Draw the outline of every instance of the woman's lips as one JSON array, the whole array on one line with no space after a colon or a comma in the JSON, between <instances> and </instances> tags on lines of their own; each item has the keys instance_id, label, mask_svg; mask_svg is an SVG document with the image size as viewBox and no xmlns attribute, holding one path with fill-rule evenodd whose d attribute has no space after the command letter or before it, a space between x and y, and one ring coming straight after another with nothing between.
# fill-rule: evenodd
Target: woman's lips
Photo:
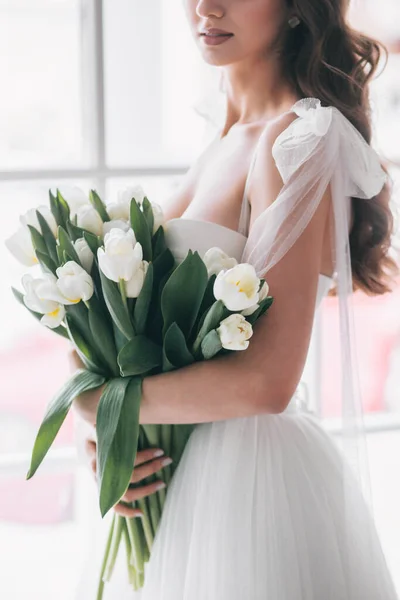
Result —
<instances>
[{"instance_id":1,"label":"woman's lips","mask_svg":"<svg viewBox=\"0 0 400 600\"><path fill-rule=\"evenodd\" d=\"M206 45L219 45L225 42L230 39L234 35L232 34L203 34L205 33L201 34L200 35Z\"/></svg>"}]
</instances>

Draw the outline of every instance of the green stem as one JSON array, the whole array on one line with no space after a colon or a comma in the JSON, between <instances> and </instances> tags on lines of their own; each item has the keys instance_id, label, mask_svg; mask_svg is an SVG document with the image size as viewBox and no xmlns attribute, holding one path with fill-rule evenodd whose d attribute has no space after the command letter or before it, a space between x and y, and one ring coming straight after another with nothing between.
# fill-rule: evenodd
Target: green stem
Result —
<instances>
[{"instance_id":1,"label":"green stem","mask_svg":"<svg viewBox=\"0 0 400 600\"><path fill-rule=\"evenodd\" d=\"M131 558L131 564L133 564L137 572L144 571L143 549L141 539L139 528L138 518L126 518L127 528L132 549Z\"/></svg>"},{"instance_id":2,"label":"green stem","mask_svg":"<svg viewBox=\"0 0 400 600\"><path fill-rule=\"evenodd\" d=\"M161 518L161 506L160 499L158 496L158 492L154 493L156 494L152 494L146 498L152 526L153 536L154 538Z\"/></svg>"},{"instance_id":3,"label":"green stem","mask_svg":"<svg viewBox=\"0 0 400 600\"><path fill-rule=\"evenodd\" d=\"M113 535L114 528L115 526L116 514L114 514L112 521L107 539L103 560L100 573L100 577L96 596L96 600L102 600L104 591L104 585L105 583L104 576L108 560L111 543Z\"/></svg>"},{"instance_id":4,"label":"green stem","mask_svg":"<svg viewBox=\"0 0 400 600\"><path fill-rule=\"evenodd\" d=\"M121 279L119 279L118 285L121 295L122 300L127 311L128 313L128 307L127 300L126 289L125 280Z\"/></svg>"},{"instance_id":5,"label":"green stem","mask_svg":"<svg viewBox=\"0 0 400 600\"><path fill-rule=\"evenodd\" d=\"M151 523L145 500L145 498L140 498L137 502L140 508L143 513L143 517L141 518L145 537L149 551L151 551L154 539Z\"/></svg>"},{"instance_id":6,"label":"green stem","mask_svg":"<svg viewBox=\"0 0 400 600\"><path fill-rule=\"evenodd\" d=\"M107 564L106 571L104 576L106 581L110 581L115 564L121 539L123 529L123 525L122 521L124 517L120 517L119 515L116 515L116 521L115 525L113 529L113 534L111 542L111 547Z\"/></svg>"},{"instance_id":7,"label":"green stem","mask_svg":"<svg viewBox=\"0 0 400 600\"><path fill-rule=\"evenodd\" d=\"M129 583L133 586L135 586L136 578L136 571L135 567L131 564L132 548L130 541L128 529L126 521L126 517L123 520L123 535L125 543L126 551L126 556L127 560L126 564L128 573Z\"/></svg>"}]
</instances>

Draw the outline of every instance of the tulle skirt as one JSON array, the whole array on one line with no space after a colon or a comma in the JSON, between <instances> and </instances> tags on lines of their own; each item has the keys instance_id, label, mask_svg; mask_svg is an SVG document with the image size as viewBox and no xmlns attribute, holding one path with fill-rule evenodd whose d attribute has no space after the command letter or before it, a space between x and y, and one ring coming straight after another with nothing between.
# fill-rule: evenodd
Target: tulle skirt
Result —
<instances>
[{"instance_id":1,"label":"tulle skirt","mask_svg":"<svg viewBox=\"0 0 400 600\"><path fill-rule=\"evenodd\" d=\"M200 424L193 433L169 487L162 519L155 539L150 561L146 564L145 587L135 593L128 583L122 545L113 579L108 585L103 600L399 600L386 563L372 516L354 480L354 517L347 524L353 531L344 531L342 483L343 463L338 445L313 414L290 407L283 413ZM99 562L92 557L91 569L86 565L77 599L94 600L94 581ZM97 546L96 552L101 554L102 547Z\"/></svg>"}]
</instances>

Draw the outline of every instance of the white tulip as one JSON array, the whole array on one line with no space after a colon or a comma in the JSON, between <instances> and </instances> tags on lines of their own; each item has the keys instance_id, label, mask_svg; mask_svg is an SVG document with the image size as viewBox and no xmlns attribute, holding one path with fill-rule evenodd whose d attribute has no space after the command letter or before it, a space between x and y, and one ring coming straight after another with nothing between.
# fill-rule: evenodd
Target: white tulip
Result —
<instances>
[{"instance_id":1,"label":"white tulip","mask_svg":"<svg viewBox=\"0 0 400 600\"><path fill-rule=\"evenodd\" d=\"M163 211L160 205L156 203L152 202L151 201L151 205L154 218L153 235L155 234L159 227L163 225L165 221L165 216Z\"/></svg>"},{"instance_id":2,"label":"white tulip","mask_svg":"<svg viewBox=\"0 0 400 600\"><path fill-rule=\"evenodd\" d=\"M112 220L104 222L103 227L103 236L104 236L111 231L111 229L115 228L120 229L125 232L127 232L130 228L130 222L122 219L112 219Z\"/></svg>"},{"instance_id":3,"label":"white tulip","mask_svg":"<svg viewBox=\"0 0 400 600\"><path fill-rule=\"evenodd\" d=\"M87 195L81 189L76 186L73 187L69 186L61 187L63 188L59 188L62 196L66 201L70 209L70 219L72 220L77 213L81 206L89 204L89 199Z\"/></svg>"},{"instance_id":4,"label":"white tulip","mask_svg":"<svg viewBox=\"0 0 400 600\"><path fill-rule=\"evenodd\" d=\"M84 238L79 238L73 244L82 265L85 270L90 273L93 263L94 257L92 252L89 246Z\"/></svg>"},{"instance_id":5,"label":"white tulip","mask_svg":"<svg viewBox=\"0 0 400 600\"><path fill-rule=\"evenodd\" d=\"M99 214L95 208L90 204L84 204L78 208L76 216L77 216L77 224L78 226L91 232L98 236L102 235L103 229L103 222Z\"/></svg>"},{"instance_id":6,"label":"white tulip","mask_svg":"<svg viewBox=\"0 0 400 600\"><path fill-rule=\"evenodd\" d=\"M130 217L130 212L129 207L130 205L117 202L113 202L106 205L106 209L109 216L112 221L120 221L127 222Z\"/></svg>"},{"instance_id":7,"label":"white tulip","mask_svg":"<svg viewBox=\"0 0 400 600\"><path fill-rule=\"evenodd\" d=\"M246 350L249 344L248 341L253 334L253 330L251 324L247 322L243 315L242 315L236 313L229 316L221 322L219 327L216 330L220 338L223 348L231 350Z\"/></svg>"},{"instance_id":8,"label":"white tulip","mask_svg":"<svg viewBox=\"0 0 400 600\"><path fill-rule=\"evenodd\" d=\"M51 328L55 328L59 326L65 317L65 309L63 305L55 301L47 299L43 295L49 284L56 287L56 277L47 273L41 278L34 279L30 274L25 274L22 279L22 284L26 292L23 298L25 305L31 310L42 314L41 323Z\"/></svg>"},{"instance_id":9,"label":"white tulip","mask_svg":"<svg viewBox=\"0 0 400 600\"><path fill-rule=\"evenodd\" d=\"M143 260L139 265L138 269L136 270L131 279L127 282L125 286L126 292L127 297L132 298L137 298L140 294L149 265L148 261Z\"/></svg>"},{"instance_id":10,"label":"white tulip","mask_svg":"<svg viewBox=\"0 0 400 600\"><path fill-rule=\"evenodd\" d=\"M238 261L233 257L229 257L221 248L217 247L211 247L204 255L203 260L207 268L208 273L208 277L210 277L214 274L216 275L223 270L227 270L232 268L238 264Z\"/></svg>"},{"instance_id":11,"label":"white tulip","mask_svg":"<svg viewBox=\"0 0 400 600\"><path fill-rule=\"evenodd\" d=\"M69 261L61 267L57 268L56 273L58 278L57 287L65 300L59 300L64 304L74 304L80 302L81 300L86 301L90 299L94 292L94 286L92 277L79 265L74 261Z\"/></svg>"},{"instance_id":12,"label":"white tulip","mask_svg":"<svg viewBox=\"0 0 400 600\"><path fill-rule=\"evenodd\" d=\"M137 185L128 187L118 192L117 202L109 203L106 208L111 219L116 220L121 220L130 221L130 208L132 197L140 204L142 203L145 196L145 193L141 185Z\"/></svg>"},{"instance_id":13,"label":"white tulip","mask_svg":"<svg viewBox=\"0 0 400 600\"><path fill-rule=\"evenodd\" d=\"M41 323L46 326L53 329L59 326L62 322L65 316L65 309L62 304L58 304L57 308L53 312L45 314L41 319Z\"/></svg>"},{"instance_id":14,"label":"white tulip","mask_svg":"<svg viewBox=\"0 0 400 600\"><path fill-rule=\"evenodd\" d=\"M22 284L24 288L25 292L23 299L26 306L32 311L44 314L54 311L57 307L58 303L44 295L42 290L47 288L47 283L50 283L55 286L57 278L52 275L46 274L39 278L34 278L29 274L25 274L22 279Z\"/></svg>"},{"instance_id":15,"label":"white tulip","mask_svg":"<svg viewBox=\"0 0 400 600\"><path fill-rule=\"evenodd\" d=\"M217 300L221 300L230 311L239 311L251 307L259 301L259 290L260 280L257 276L254 268L251 264L245 263L241 263L228 270L222 271L217 275L213 288L214 295Z\"/></svg>"},{"instance_id":16,"label":"white tulip","mask_svg":"<svg viewBox=\"0 0 400 600\"><path fill-rule=\"evenodd\" d=\"M248 308L241 311L241 314L245 316L249 316L255 312L259 307L259 303L267 297L269 291L269 287L266 281L259 292L259 298L258 303L257 303L253 306Z\"/></svg>"},{"instance_id":17,"label":"white tulip","mask_svg":"<svg viewBox=\"0 0 400 600\"><path fill-rule=\"evenodd\" d=\"M127 232L115 228L106 234L104 241L105 247L98 249L98 255L99 267L107 278L118 283L122 279L128 282L137 270L143 258L142 246L136 240L133 230L131 229Z\"/></svg>"},{"instance_id":18,"label":"white tulip","mask_svg":"<svg viewBox=\"0 0 400 600\"><path fill-rule=\"evenodd\" d=\"M39 263L34 249L29 228L22 226L11 236L5 240L5 245L14 257L21 263L26 266L32 266Z\"/></svg>"},{"instance_id":19,"label":"white tulip","mask_svg":"<svg viewBox=\"0 0 400 600\"><path fill-rule=\"evenodd\" d=\"M57 236L57 224L55 219L49 207L45 205L41 205L36 208L32 208L22 215L20 217L20 221L23 226L30 225L34 227L41 233L41 229L39 223L36 213L37 210L44 218L47 222L49 226L55 237Z\"/></svg>"},{"instance_id":20,"label":"white tulip","mask_svg":"<svg viewBox=\"0 0 400 600\"><path fill-rule=\"evenodd\" d=\"M119 191L118 196L118 203L126 204L130 207L131 200L134 198L140 205L143 203L144 198L146 195L141 185L136 185L134 186L129 186L123 190Z\"/></svg>"}]
</instances>

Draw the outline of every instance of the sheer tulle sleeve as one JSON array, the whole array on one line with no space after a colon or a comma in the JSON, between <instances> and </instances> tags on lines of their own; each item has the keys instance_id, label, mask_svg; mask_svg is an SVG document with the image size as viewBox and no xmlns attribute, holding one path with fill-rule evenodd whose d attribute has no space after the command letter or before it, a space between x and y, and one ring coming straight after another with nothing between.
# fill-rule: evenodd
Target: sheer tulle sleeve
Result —
<instances>
[{"instance_id":1,"label":"sheer tulle sleeve","mask_svg":"<svg viewBox=\"0 0 400 600\"><path fill-rule=\"evenodd\" d=\"M339 441L345 455L343 485L343 497L346 507L350 507L352 502L348 480L356 475L367 502L372 505L362 405L358 379L353 318L352 295L353 290L349 243L350 204L352 196L369 199L379 193L387 179L375 152L343 114L333 107L322 107L320 101L312 97L297 102L292 109L299 116L277 138L273 147L273 156L283 181L283 187L274 202L257 217L250 229L247 242L243 252L242 261L251 263L256 269L258 276L268 278L268 271L278 263L293 245L306 228L324 195L327 185L331 185L332 208L333 214L331 234L332 254L334 258L334 279L337 290L337 321L340 332L340 396L337 400L341 413L341 435ZM345 510L346 516L353 512Z\"/></svg>"},{"instance_id":2,"label":"sheer tulle sleeve","mask_svg":"<svg viewBox=\"0 0 400 600\"><path fill-rule=\"evenodd\" d=\"M298 116L277 138L272 150L276 165L284 183L280 193L273 203L256 219L252 226L242 259L254 265L260 277L278 262L292 246L307 226L322 198L327 187L331 182L334 201L346 214L348 223L350 215L350 196L368 198L377 194L383 186L386 176L380 165L377 155L348 120L337 109L330 107L321 107L319 100L312 98L298 101L292 109ZM349 224L343 231L349 232Z\"/></svg>"}]
</instances>

